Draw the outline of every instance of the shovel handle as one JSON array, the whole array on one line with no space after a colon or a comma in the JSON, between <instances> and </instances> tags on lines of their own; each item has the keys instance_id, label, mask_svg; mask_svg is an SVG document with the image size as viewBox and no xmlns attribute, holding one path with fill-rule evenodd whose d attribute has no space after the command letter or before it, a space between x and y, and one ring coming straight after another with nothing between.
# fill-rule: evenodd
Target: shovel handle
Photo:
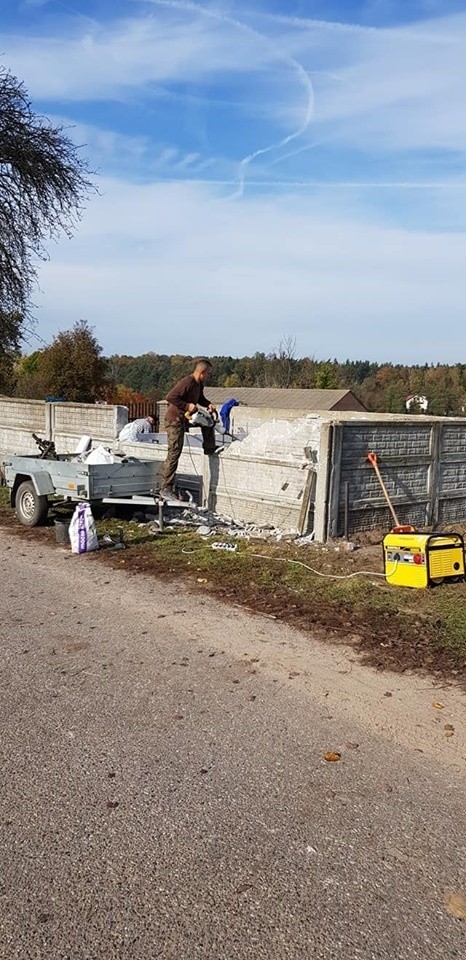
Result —
<instances>
[{"instance_id":1,"label":"shovel handle","mask_svg":"<svg viewBox=\"0 0 466 960\"><path fill-rule=\"evenodd\" d=\"M378 479L390 511L395 523L396 527L400 527L401 525L394 508L379 469L378 462L378 458L376 452L369 452L367 455L367 459L374 469Z\"/></svg>"}]
</instances>

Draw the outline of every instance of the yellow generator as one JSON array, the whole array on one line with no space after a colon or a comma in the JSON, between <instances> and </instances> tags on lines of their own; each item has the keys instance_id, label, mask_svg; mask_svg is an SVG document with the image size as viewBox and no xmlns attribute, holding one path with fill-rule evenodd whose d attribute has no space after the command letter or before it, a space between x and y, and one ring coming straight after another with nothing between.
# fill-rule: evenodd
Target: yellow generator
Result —
<instances>
[{"instance_id":1,"label":"yellow generator","mask_svg":"<svg viewBox=\"0 0 466 960\"><path fill-rule=\"evenodd\" d=\"M465 579L465 550L463 537L457 533L426 534L413 532L399 532L393 531L384 538L384 552L385 574L387 582L394 585L418 588L425 588L446 581L454 582Z\"/></svg>"}]
</instances>

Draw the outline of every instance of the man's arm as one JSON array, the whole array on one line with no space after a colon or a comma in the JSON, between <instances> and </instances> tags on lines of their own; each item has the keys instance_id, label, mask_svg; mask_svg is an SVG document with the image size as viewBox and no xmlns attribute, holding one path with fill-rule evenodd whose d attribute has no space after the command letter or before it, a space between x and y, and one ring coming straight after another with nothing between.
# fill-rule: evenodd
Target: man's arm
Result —
<instances>
[{"instance_id":1,"label":"man's arm","mask_svg":"<svg viewBox=\"0 0 466 960\"><path fill-rule=\"evenodd\" d=\"M189 377L183 379L176 384L174 386L168 394L166 398L168 403L174 406L184 413L189 412L194 405L185 398L191 384L191 378Z\"/></svg>"}]
</instances>

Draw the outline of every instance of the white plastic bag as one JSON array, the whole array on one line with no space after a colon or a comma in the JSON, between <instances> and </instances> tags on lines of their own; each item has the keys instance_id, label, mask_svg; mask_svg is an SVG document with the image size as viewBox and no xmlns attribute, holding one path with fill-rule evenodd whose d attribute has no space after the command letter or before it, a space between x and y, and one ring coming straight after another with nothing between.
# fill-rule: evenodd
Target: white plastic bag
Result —
<instances>
[{"instance_id":1,"label":"white plastic bag","mask_svg":"<svg viewBox=\"0 0 466 960\"><path fill-rule=\"evenodd\" d=\"M90 504L86 502L82 502L77 505L70 523L69 533L72 552L78 554L83 554L92 551L97 550L99 545L95 523L91 509Z\"/></svg>"},{"instance_id":2,"label":"white plastic bag","mask_svg":"<svg viewBox=\"0 0 466 960\"><path fill-rule=\"evenodd\" d=\"M115 458L111 452L102 445L96 447L86 456L85 461L88 464L111 464L115 463Z\"/></svg>"}]
</instances>

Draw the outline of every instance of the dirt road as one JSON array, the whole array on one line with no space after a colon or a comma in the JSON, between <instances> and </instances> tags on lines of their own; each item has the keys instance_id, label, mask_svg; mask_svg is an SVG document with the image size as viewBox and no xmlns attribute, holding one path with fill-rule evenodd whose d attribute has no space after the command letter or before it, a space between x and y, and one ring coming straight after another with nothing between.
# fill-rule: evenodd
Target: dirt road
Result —
<instances>
[{"instance_id":1,"label":"dirt road","mask_svg":"<svg viewBox=\"0 0 466 960\"><path fill-rule=\"evenodd\" d=\"M202 595L192 597L179 582L169 586L109 569L95 561L0 533L1 613L0 698L1 815L0 956L13 960L211 960L279 958L449 960L466 956L466 922L451 915L466 910L465 695L453 688L436 689L431 680L377 673L361 666L345 648L324 646L275 622L224 606ZM342 754L338 763L323 759L328 750Z\"/></svg>"}]
</instances>

